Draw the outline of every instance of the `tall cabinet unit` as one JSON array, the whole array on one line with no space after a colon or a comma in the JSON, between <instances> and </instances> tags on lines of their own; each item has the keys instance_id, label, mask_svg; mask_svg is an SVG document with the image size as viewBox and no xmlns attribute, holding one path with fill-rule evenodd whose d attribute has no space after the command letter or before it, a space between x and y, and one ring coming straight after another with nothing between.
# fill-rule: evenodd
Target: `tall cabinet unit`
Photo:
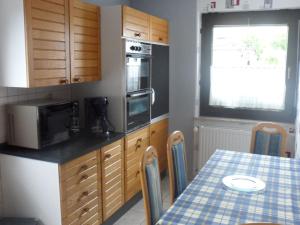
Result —
<instances>
[{"instance_id":1,"label":"tall cabinet unit","mask_svg":"<svg viewBox=\"0 0 300 225\"><path fill-rule=\"evenodd\" d=\"M1 86L29 88L30 87L37 87L57 85L62 85L86 81L100 80L100 20L99 7L97 6L75 0L11 0L9 1L0 1L0 27L1 31L0 42L0 71L1 75L0 82Z\"/></svg>"}]
</instances>

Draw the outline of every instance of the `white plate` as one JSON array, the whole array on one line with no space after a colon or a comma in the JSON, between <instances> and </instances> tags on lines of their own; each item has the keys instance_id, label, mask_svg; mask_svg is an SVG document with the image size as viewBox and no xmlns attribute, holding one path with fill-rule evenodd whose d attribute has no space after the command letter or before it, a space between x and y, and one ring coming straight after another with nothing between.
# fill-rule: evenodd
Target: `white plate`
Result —
<instances>
[{"instance_id":1,"label":"white plate","mask_svg":"<svg viewBox=\"0 0 300 225\"><path fill-rule=\"evenodd\" d=\"M224 185L228 188L236 191L245 192L256 192L263 191L265 188L266 187L265 182L264 182L261 180L254 177L239 175L230 175L232 176L228 176L224 177L222 181Z\"/></svg>"}]
</instances>

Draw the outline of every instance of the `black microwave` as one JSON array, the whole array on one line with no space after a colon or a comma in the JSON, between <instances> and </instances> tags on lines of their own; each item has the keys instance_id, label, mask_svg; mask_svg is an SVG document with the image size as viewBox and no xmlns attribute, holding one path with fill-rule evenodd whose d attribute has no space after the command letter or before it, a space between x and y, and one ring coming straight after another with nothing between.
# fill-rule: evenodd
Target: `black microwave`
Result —
<instances>
[{"instance_id":1,"label":"black microwave","mask_svg":"<svg viewBox=\"0 0 300 225\"><path fill-rule=\"evenodd\" d=\"M40 149L67 140L75 133L79 132L79 103L76 101L43 100L42 100L34 100L36 101L31 101L9 105L7 112L9 133L8 131L8 144L23 147L35 149Z\"/></svg>"}]
</instances>

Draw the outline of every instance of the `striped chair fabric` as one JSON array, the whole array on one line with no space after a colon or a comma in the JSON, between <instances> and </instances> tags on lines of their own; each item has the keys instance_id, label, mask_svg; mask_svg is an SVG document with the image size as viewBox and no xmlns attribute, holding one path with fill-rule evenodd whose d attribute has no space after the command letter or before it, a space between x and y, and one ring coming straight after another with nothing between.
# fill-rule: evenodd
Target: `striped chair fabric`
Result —
<instances>
[{"instance_id":1,"label":"striped chair fabric","mask_svg":"<svg viewBox=\"0 0 300 225\"><path fill-rule=\"evenodd\" d=\"M154 158L152 164L148 164L145 169L148 188L149 196L151 223L154 224L160 219L164 212L163 211L163 207L161 191L161 186L159 172L158 166L158 162L157 158Z\"/></svg>"},{"instance_id":2,"label":"striped chair fabric","mask_svg":"<svg viewBox=\"0 0 300 225\"><path fill-rule=\"evenodd\" d=\"M177 144L172 146L172 151L174 165L174 169L175 189L175 198L176 198L184 191L187 186L188 182L187 183L186 163L184 149L184 145L183 143L179 143Z\"/></svg>"},{"instance_id":3,"label":"striped chair fabric","mask_svg":"<svg viewBox=\"0 0 300 225\"><path fill-rule=\"evenodd\" d=\"M274 156L280 156L280 147L282 139L282 138L281 134L269 134L261 131L257 131L255 135L256 135L254 149L254 153L257 154L267 155Z\"/></svg>"}]
</instances>

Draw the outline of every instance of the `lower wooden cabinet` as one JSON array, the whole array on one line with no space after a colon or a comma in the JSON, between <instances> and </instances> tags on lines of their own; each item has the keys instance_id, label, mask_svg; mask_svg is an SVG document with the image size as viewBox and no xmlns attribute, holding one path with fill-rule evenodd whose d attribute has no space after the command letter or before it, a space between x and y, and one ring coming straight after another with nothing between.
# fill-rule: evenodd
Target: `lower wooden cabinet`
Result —
<instances>
[{"instance_id":1,"label":"lower wooden cabinet","mask_svg":"<svg viewBox=\"0 0 300 225\"><path fill-rule=\"evenodd\" d=\"M158 155L159 164L160 172L163 172L167 167L167 151L166 153L167 148L168 130L168 119L165 119L150 125L150 145L154 146L157 149Z\"/></svg>"},{"instance_id":2,"label":"lower wooden cabinet","mask_svg":"<svg viewBox=\"0 0 300 225\"><path fill-rule=\"evenodd\" d=\"M93 152L60 166L60 174L61 196L62 222L63 225L67 225L72 224L72 225L91 224L99 224L102 222L101 203L102 205L101 196L101 187L99 183L101 179L101 174L98 172L99 168L99 161L97 155L97 151Z\"/></svg>"},{"instance_id":3,"label":"lower wooden cabinet","mask_svg":"<svg viewBox=\"0 0 300 225\"><path fill-rule=\"evenodd\" d=\"M100 153L101 157L102 177L102 192L103 214L103 219L105 220L109 218L113 214L124 204L124 159L123 155L124 143L123 139L116 142L101 149Z\"/></svg>"},{"instance_id":4,"label":"lower wooden cabinet","mask_svg":"<svg viewBox=\"0 0 300 225\"><path fill-rule=\"evenodd\" d=\"M139 173L139 167L141 155L146 149L149 145L149 127L146 127L146 128L139 130L127 135L125 139L125 200L127 201L129 200L136 194L141 190L140 178Z\"/></svg>"}]
</instances>

